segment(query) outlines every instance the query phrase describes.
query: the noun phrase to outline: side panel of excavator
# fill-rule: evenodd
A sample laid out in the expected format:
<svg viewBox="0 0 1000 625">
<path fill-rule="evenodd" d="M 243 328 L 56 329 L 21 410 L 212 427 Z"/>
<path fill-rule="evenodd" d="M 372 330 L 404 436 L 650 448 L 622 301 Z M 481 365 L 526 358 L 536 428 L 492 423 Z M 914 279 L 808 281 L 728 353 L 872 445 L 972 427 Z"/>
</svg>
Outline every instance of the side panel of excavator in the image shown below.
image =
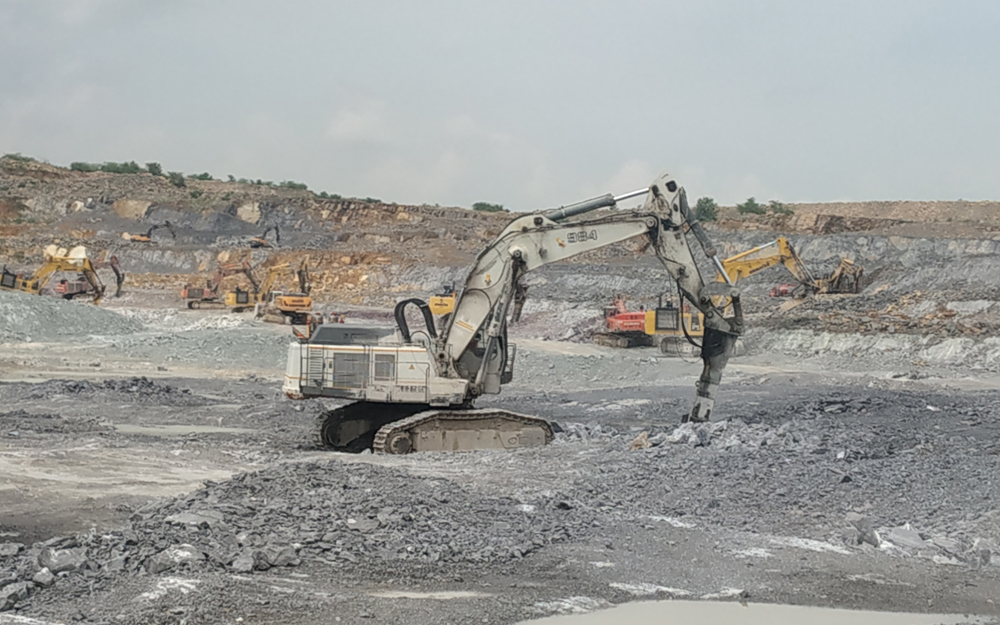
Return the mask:
<svg viewBox="0 0 1000 625">
<path fill-rule="evenodd" d="M 381 402 L 420 403 L 429 406 L 459 406 L 465 403 L 467 381 L 434 376 L 430 353 L 423 347 L 418 345 L 338 345 L 307 343 L 293 343 L 289 347 L 285 384 L 283 390 L 288 397 L 295 399 L 321 397 Z M 348 334 L 353 328 L 338 323 Z"/>
<path fill-rule="evenodd" d="M 437 377 L 434 372 L 431 352 L 422 344 L 400 342 L 392 329 L 334 324 L 319 326 L 309 342 L 292 343 L 289 347 L 283 392 L 291 399 L 317 398 L 346 399 L 354 402 L 321 415 L 317 427 L 317 440 L 320 445 L 334 450 L 354 452 L 369 449 L 384 453 L 399 454 L 420 451 L 463 451 L 479 449 L 507 449 L 548 444 L 553 438 L 552 426 L 544 419 L 497 410 L 467 410 L 467 380 Z M 510 381 L 513 371 L 513 360 L 511 356 L 503 379 Z"/>
</svg>

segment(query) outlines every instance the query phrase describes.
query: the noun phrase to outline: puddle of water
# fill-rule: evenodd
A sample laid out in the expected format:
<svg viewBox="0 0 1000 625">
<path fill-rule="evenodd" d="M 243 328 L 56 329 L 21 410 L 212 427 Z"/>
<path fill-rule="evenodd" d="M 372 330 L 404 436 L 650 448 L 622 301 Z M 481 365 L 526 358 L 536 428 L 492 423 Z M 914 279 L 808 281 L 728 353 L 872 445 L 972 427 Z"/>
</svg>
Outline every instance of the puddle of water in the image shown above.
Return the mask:
<svg viewBox="0 0 1000 625">
<path fill-rule="evenodd" d="M 425 599 L 438 600 L 444 600 L 485 597 L 490 595 L 472 591 L 450 591 L 428 592 L 392 591 L 380 591 L 382 592 L 369 593 L 373 596 L 383 598 Z"/>
<path fill-rule="evenodd" d="M 745 608 L 738 602 L 722 602 L 673 600 L 669 601 L 649 601 L 623 604 L 613 608 L 589 613 L 555 616 L 524 622 L 520 625 L 620 625 L 626 623 L 630 625 L 664 625 L 682 623 L 696 623 L 703 625 L 798 625 L 802 623 L 813 625 L 841 625 L 846 622 L 855 625 L 984 625 L 997 622 L 990 617 L 937 614 L 878 612 L 799 606 L 749 603 Z"/>
<path fill-rule="evenodd" d="M 163 425 L 150 425 L 146 426 L 130 424 L 119 424 L 114 426 L 116 431 L 125 434 L 133 434 L 165 437 L 182 436 L 190 434 L 209 434 L 218 433 L 247 434 L 256 430 L 246 428 L 213 426 L 207 425 L 187 425 L 183 424 Z"/>
</svg>

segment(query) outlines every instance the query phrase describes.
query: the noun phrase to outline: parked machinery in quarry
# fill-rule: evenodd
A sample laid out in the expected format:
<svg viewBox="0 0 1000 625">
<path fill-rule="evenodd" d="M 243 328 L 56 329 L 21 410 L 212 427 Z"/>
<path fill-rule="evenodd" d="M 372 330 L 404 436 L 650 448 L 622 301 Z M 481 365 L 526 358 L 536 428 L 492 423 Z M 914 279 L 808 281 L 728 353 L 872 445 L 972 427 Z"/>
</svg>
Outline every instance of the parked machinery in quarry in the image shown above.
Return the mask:
<svg viewBox="0 0 1000 625">
<path fill-rule="evenodd" d="M 605 330 L 596 332 L 591 336 L 595 344 L 612 347 L 622 348 L 657 346 L 663 355 L 697 356 L 699 348 L 698 342 L 702 339 L 704 332 L 704 315 L 698 310 L 692 311 L 690 304 L 683 301 L 680 307 L 668 300 L 665 305 L 661 294 L 656 308 L 628 311 L 623 294 L 614 298 L 613 305 L 604 308 Z"/>
<path fill-rule="evenodd" d="M 313 308 L 313 301 L 311 295 L 311 286 L 308 269 L 308 258 L 300 263 L 295 273 L 298 283 L 298 290 L 293 292 L 273 289 L 273 284 L 281 273 L 289 270 L 290 265 L 286 264 L 269 268 L 267 277 L 260 293 L 261 300 L 255 304 L 255 318 L 261 319 L 267 322 L 298 325 L 308 325 Z"/>
<path fill-rule="evenodd" d="M 253 285 L 252 273 L 248 261 L 225 265 L 220 265 L 215 275 L 211 278 L 207 279 L 204 287 L 195 286 L 189 283 L 184 285 L 180 294 L 189 309 L 214 309 L 218 310 L 227 309 L 227 298 L 231 293 L 220 293 L 221 283 L 224 278 L 231 275 L 244 274 Z M 241 290 L 237 286 L 233 300 L 244 299 L 247 306 L 254 306 L 250 301 L 250 292 Z"/>
<path fill-rule="evenodd" d="M 8 271 L 5 266 L 0 275 L 0 288 L 8 290 L 21 291 L 32 294 L 42 294 L 43 290 L 57 273 L 70 273 L 75 277 L 61 280 L 54 289 L 55 293 L 67 300 L 80 296 L 92 297 L 93 304 L 98 304 L 103 297 L 106 288 L 96 271 L 97 266 L 107 265 L 115 271 L 117 287 L 116 295 L 119 293 L 124 276 L 116 257 L 112 256 L 108 262 L 93 263 L 87 256 L 86 247 L 78 246 L 68 251 L 64 249 L 56 249 L 55 245 L 46 250 L 44 263 L 29 276 Z"/>
</svg>

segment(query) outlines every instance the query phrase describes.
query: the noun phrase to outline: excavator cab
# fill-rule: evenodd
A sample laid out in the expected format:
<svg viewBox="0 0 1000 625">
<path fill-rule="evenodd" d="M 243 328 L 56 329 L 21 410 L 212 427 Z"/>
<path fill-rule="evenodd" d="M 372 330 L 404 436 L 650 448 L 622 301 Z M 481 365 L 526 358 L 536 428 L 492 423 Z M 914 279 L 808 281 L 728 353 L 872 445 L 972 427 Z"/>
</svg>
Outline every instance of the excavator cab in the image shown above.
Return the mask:
<svg viewBox="0 0 1000 625">
<path fill-rule="evenodd" d="M 454 284 L 449 284 L 443 286 L 440 292 L 432 296 L 428 302 L 432 314 L 439 316 L 445 315 L 453 312 L 457 295 Z"/>
<path fill-rule="evenodd" d="M 668 304 L 659 306 L 654 310 L 653 319 L 654 323 L 652 328 L 654 332 L 660 331 L 671 332 L 680 330 L 680 310 L 674 306 L 673 302 L 666 302 Z"/>
<path fill-rule="evenodd" d="M 253 295 L 251 292 L 244 290 L 237 286 L 235 290 L 226 294 L 225 301 L 226 306 L 234 309 L 234 312 L 241 312 L 243 308 L 252 305 L 251 299 Z"/>
<path fill-rule="evenodd" d="M 18 274 L 9 271 L 4 264 L 2 270 L 2 274 L 0 274 L 0 288 L 12 290 L 16 289 Z"/>
</svg>

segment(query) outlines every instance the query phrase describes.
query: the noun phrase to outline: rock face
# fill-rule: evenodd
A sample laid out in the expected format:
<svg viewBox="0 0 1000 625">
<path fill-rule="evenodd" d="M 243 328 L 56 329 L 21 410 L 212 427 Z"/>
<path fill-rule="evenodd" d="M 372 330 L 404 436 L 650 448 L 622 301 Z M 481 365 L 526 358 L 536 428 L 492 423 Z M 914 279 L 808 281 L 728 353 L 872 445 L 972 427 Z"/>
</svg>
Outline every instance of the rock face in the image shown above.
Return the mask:
<svg viewBox="0 0 1000 625">
<path fill-rule="evenodd" d="M 127 199 L 121 199 L 116 201 L 112 205 L 112 210 L 118 215 L 123 218 L 139 220 L 145 217 L 147 211 L 151 205 L 150 201 Z"/>
<path fill-rule="evenodd" d="M 259 202 L 251 202 L 237 207 L 236 213 L 237 217 L 242 220 L 249 223 L 256 224 L 260 221 L 261 213 Z"/>
</svg>

